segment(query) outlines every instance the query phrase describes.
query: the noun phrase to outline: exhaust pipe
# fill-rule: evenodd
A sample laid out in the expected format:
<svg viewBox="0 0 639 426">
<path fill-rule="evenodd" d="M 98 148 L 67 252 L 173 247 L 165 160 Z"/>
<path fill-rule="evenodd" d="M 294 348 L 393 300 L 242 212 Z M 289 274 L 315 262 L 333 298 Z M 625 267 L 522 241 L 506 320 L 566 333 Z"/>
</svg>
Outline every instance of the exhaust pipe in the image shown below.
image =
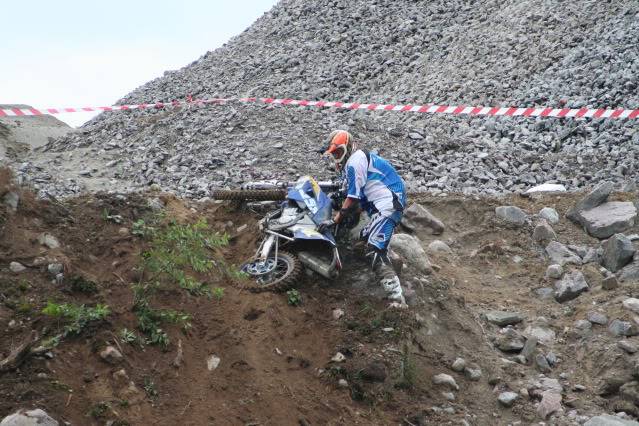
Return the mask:
<svg viewBox="0 0 639 426">
<path fill-rule="evenodd" d="M 308 252 L 298 252 L 298 257 L 303 265 L 308 268 L 316 272 L 324 277 L 328 279 L 332 279 L 337 277 L 338 273 L 337 264 L 338 260 L 338 256 L 334 255 L 333 260 L 330 264 Z"/>
</svg>

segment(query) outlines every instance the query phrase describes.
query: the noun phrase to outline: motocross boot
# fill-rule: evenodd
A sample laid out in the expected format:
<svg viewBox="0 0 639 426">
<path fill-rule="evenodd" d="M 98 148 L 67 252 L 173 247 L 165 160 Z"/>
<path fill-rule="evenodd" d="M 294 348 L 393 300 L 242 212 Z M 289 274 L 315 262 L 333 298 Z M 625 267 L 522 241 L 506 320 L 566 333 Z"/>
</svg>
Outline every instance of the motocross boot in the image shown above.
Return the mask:
<svg viewBox="0 0 639 426">
<path fill-rule="evenodd" d="M 405 305 L 405 300 L 399 278 L 395 272 L 386 253 L 380 253 L 376 251 L 372 253 L 373 259 L 372 267 L 378 281 L 386 293 L 386 298 L 394 302 L 398 302 L 401 305 Z"/>
</svg>

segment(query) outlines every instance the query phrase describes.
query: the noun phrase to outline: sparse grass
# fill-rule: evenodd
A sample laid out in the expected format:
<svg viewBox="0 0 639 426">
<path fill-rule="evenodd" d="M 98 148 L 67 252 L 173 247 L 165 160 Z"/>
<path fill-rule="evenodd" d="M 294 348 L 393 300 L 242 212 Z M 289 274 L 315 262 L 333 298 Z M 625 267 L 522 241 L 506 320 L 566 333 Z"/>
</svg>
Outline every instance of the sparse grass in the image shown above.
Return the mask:
<svg viewBox="0 0 639 426">
<path fill-rule="evenodd" d="M 173 221 L 164 226 L 148 226 L 142 219 L 133 224 L 133 233 L 150 240 L 149 249 L 143 253 L 143 269 L 151 275 L 147 280 L 133 285 L 134 299 L 134 310 L 138 319 L 138 327 L 147 337 L 147 343 L 168 347 L 169 337 L 162 325 L 167 323 L 180 325 L 185 332 L 191 328 L 190 315 L 176 310 L 154 308 L 151 304 L 151 299 L 158 290 L 176 286 L 195 296 L 215 297 L 220 301 L 225 291 L 219 287 L 212 290 L 207 283 L 201 282 L 191 274 L 196 273 L 209 273 L 216 269 L 228 275 L 234 268 L 227 268 L 222 261 L 214 261 L 214 250 L 228 244 L 228 236 L 212 232 L 205 220 L 200 220 L 193 224 L 180 224 Z"/>
<path fill-rule="evenodd" d="M 400 380 L 394 385 L 398 388 L 407 389 L 412 389 L 415 384 L 417 374 L 416 373 L 416 367 L 408 345 L 406 342 L 403 346 L 401 359 L 400 370 Z"/>
<path fill-rule="evenodd" d="M 148 397 L 153 399 L 157 397 L 158 396 L 158 392 L 156 386 L 151 377 L 145 375 L 144 380 L 143 389 L 144 389 Z"/>
<path fill-rule="evenodd" d="M 92 417 L 96 419 L 100 419 L 104 417 L 109 409 L 110 408 L 107 402 L 99 402 L 92 407 L 88 414 Z"/>
<path fill-rule="evenodd" d="M 72 291 L 75 292 L 87 294 L 95 294 L 98 290 L 96 283 L 78 275 L 70 277 L 70 286 Z"/>
<path fill-rule="evenodd" d="M 109 315 L 110 311 L 108 306 L 99 304 L 92 308 L 84 305 L 64 304 L 59 304 L 49 301 L 46 307 L 42 310 L 42 314 L 63 320 L 67 323 L 63 329 L 63 336 L 80 334 L 85 327 L 92 322 L 103 320 Z"/>
<path fill-rule="evenodd" d="M 218 301 L 222 299 L 224 295 L 224 288 L 218 287 L 217 287 L 213 289 L 213 297 L 218 300 Z"/>
<path fill-rule="evenodd" d="M 138 336 L 133 331 L 126 329 L 128 328 L 123 328 L 125 329 L 120 330 L 119 337 L 121 342 L 124 343 L 132 344 L 138 341 Z"/>
<path fill-rule="evenodd" d="M 287 300 L 289 305 L 296 306 L 300 305 L 302 303 L 302 299 L 301 295 L 298 290 L 294 289 L 292 289 L 286 292 L 287 296 Z"/>
</svg>

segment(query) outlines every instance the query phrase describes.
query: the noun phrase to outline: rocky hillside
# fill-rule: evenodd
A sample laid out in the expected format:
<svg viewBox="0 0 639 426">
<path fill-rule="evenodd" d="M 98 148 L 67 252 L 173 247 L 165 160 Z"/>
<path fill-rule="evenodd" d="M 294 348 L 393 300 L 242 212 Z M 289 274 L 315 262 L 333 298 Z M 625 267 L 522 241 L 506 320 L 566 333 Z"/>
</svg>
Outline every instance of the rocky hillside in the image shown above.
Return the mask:
<svg viewBox="0 0 639 426">
<path fill-rule="evenodd" d="M 284 0 L 229 43 L 177 71 L 172 71 L 125 96 L 121 102 L 147 102 L 195 97 L 269 96 L 352 101 L 519 106 L 616 107 L 639 108 L 637 81 L 639 66 L 639 4 L 629 0 L 566 2 L 542 0 L 413 1 L 403 0 Z M 224 106 L 171 111 L 102 114 L 84 127 L 83 132 L 54 141 L 29 159 L 19 172 L 39 189 L 59 194 L 77 193 L 85 189 L 141 189 L 154 183 L 179 194 L 197 198 L 206 197 L 212 187 L 231 186 L 253 178 L 291 179 L 300 174 L 326 175 L 315 151 L 323 136 L 335 127 L 349 128 L 368 148 L 379 150 L 401 169 L 412 191 L 494 193 L 516 192 L 542 182 L 556 182 L 575 190 L 606 179 L 622 186 L 637 180 L 636 160 L 639 138 L 636 123 L 610 120 L 577 120 L 449 117 L 391 113 L 321 111 L 231 104 Z M 49 164 L 56 164 L 56 176 L 47 171 Z"/>
</svg>

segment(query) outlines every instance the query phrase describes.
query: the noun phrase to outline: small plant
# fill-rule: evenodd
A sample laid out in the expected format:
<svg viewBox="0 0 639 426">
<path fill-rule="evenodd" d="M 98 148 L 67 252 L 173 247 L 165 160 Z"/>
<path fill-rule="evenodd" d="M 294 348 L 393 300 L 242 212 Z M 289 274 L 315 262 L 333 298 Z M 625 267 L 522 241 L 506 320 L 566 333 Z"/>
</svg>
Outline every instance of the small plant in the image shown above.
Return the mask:
<svg viewBox="0 0 639 426">
<path fill-rule="evenodd" d="M 218 300 L 218 301 L 222 299 L 224 295 L 224 288 L 219 287 L 215 287 L 217 288 L 213 289 L 213 297 Z"/>
<path fill-rule="evenodd" d="M 109 406 L 106 402 L 99 402 L 92 407 L 88 414 L 94 418 L 99 419 L 105 416 L 107 412 L 110 407 Z"/>
<path fill-rule="evenodd" d="M 98 290 L 97 285 L 95 282 L 88 280 L 81 276 L 77 275 L 71 277 L 70 281 L 71 291 L 76 292 L 87 294 L 95 294 Z"/>
<path fill-rule="evenodd" d="M 410 353 L 409 349 L 408 344 L 404 344 L 402 352 L 400 370 L 400 381 L 396 385 L 396 387 L 406 389 L 411 389 L 414 387 L 416 378 L 416 369 L 414 361 Z"/>
<path fill-rule="evenodd" d="M 110 221 L 117 224 L 122 224 L 123 222 L 123 217 L 120 215 L 111 215 L 107 209 L 105 207 L 102 212 L 101 216 L 103 221 Z"/>
<path fill-rule="evenodd" d="M 287 291 L 287 300 L 289 305 L 296 306 L 300 305 L 302 303 L 302 299 L 301 295 L 298 290 L 294 289 L 290 289 L 292 290 Z"/>
<path fill-rule="evenodd" d="M 131 233 L 142 238 L 153 235 L 155 228 L 151 226 L 147 225 L 144 219 L 139 219 L 133 223 Z"/>
<path fill-rule="evenodd" d="M 83 305 L 65 304 L 59 304 L 49 301 L 46 306 L 42 311 L 42 313 L 49 316 L 66 320 L 69 323 L 64 327 L 63 336 L 72 335 L 78 335 L 89 323 L 105 319 L 110 313 L 108 306 L 99 304 L 92 308 Z"/>
<path fill-rule="evenodd" d="M 132 331 L 127 329 L 127 328 L 123 328 L 125 329 L 120 330 L 120 339 L 122 343 L 126 343 L 131 344 L 135 343 L 138 339 L 138 336 Z"/>
<path fill-rule="evenodd" d="M 155 383 L 153 381 L 149 376 L 145 376 L 144 379 L 143 389 L 144 389 L 146 393 L 150 398 L 154 398 L 158 396 L 158 394 Z"/>
<path fill-rule="evenodd" d="M 28 315 L 32 313 L 34 309 L 34 305 L 30 302 L 24 299 L 22 299 L 16 308 L 17 312 L 26 315 Z"/>
<path fill-rule="evenodd" d="M 21 279 L 18 285 L 18 289 L 23 293 L 27 291 L 30 287 L 30 283 L 25 279 Z"/>
<path fill-rule="evenodd" d="M 123 408 L 127 408 L 130 407 L 130 402 L 127 400 L 123 399 L 118 401 L 118 405 Z"/>
</svg>

